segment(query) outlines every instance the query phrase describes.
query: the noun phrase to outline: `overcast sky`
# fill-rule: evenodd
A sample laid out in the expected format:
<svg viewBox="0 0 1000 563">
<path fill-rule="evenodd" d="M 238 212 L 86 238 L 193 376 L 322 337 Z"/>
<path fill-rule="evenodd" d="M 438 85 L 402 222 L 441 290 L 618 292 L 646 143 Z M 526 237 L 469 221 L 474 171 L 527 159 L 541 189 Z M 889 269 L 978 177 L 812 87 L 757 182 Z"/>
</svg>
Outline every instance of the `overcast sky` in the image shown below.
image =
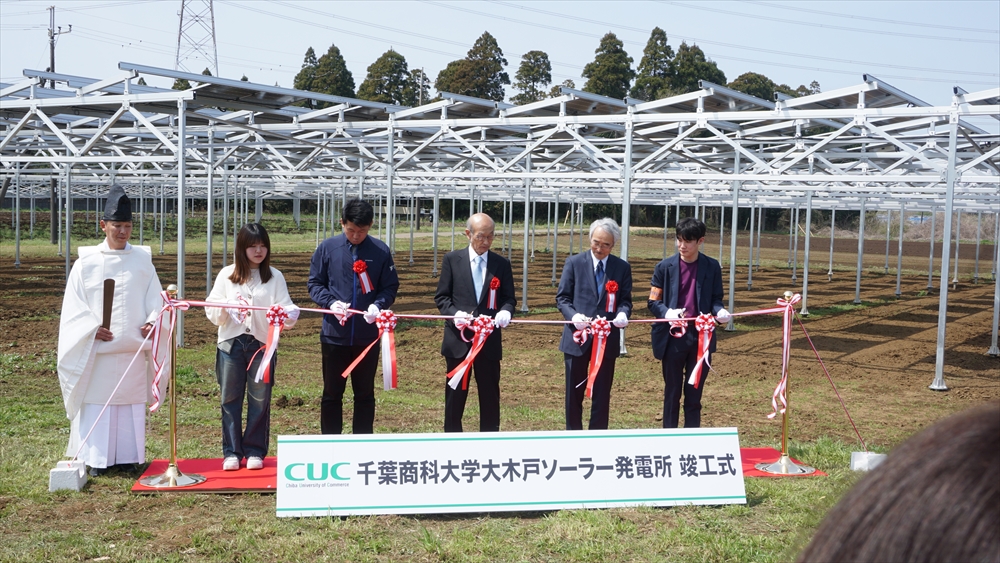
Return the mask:
<svg viewBox="0 0 1000 563">
<path fill-rule="evenodd" d="M 309 46 L 321 56 L 332 43 L 339 47 L 359 87 L 369 65 L 390 47 L 405 56 L 410 68 L 423 68 L 432 81 L 448 62 L 463 57 L 484 30 L 494 34 L 508 61 L 512 81 L 523 52 L 545 50 L 551 59 L 554 84 L 569 78 L 582 88 L 581 69 L 592 60 L 601 36 L 611 30 L 623 41 L 636 69 L 652 27 L 664 28 L 674 49 L 683 41 L 698 44 L 731 80 L 749 70 L 794 87 L 817 80 L 824 91 L 860 83 L 865 72 L 932 104 L 950 104 L 952 85 L 972 92 L 1000 85 L 1000 4 L 997 0 L 933 2 L 717 1 L 466 1 L 278 1 L 214 0 L 214 11 L 220 76 L 238 79 L 245 74 L 253 82 L 290 87 Z M 57 71 L 100 79 L 115 75 L 119 60 L 172 69 L 175 65 L 181 0 L 0 0 L 0 82 L 20 81 L 22 68 L 45 70 L 49 62 L 47 6 L 56 5 L 56 24 L 73 32 L 57 38 Z M 208 64 L 191 59 L 185 65 L 198 72 Z M 151 85 L 170 86 L 169 80 L 148 80 Z M 205 0 L 187 0 L 197 6 Z"/>
</svg>

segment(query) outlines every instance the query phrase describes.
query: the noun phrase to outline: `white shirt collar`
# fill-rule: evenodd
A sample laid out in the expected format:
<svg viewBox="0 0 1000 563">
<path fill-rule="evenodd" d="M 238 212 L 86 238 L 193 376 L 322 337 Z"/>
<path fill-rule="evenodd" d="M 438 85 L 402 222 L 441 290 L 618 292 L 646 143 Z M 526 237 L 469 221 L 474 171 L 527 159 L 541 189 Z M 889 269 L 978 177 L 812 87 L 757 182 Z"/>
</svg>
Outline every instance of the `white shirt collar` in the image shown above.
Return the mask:
<svg viewBox="0 0 1000 563">
<path fill-rule="evenodd" d="M 605 271 L 607 270 L 607 257 L 601 260 L 598 260 L 591 250 L 590 254 L 592 259 L 592 265 L 595 272 L 596 272 L 599 262 L 603 262 Z"/>
<path fill-rule="evenodd" d="M 474 262 L 477 256 L 480 256 L 475 251 L 471 245 L 468 248 L 470 264 Z M 484 252 L 481 256 L 483 257 L 485 263 L 487 256 L 488 252 Z"/>
</svg>

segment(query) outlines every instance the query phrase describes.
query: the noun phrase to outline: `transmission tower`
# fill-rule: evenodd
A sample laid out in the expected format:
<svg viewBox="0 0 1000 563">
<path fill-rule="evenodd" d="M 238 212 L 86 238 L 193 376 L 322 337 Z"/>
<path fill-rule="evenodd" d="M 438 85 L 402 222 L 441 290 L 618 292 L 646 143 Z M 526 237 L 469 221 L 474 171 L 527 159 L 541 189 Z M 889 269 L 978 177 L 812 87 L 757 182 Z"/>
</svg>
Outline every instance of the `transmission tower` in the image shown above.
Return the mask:
<svg viewBox="0 0 1000 563">
<path fill-rule="evenodd" d="M 193 73 L 201 73 L 206 66 L 214 76 L 219 76 L 217 50 L 214 21 L 214 10 L 212 0 L 181 0 L 181 6 L 175 65 L 175 70 L 181 70 Z"/>
</svg>

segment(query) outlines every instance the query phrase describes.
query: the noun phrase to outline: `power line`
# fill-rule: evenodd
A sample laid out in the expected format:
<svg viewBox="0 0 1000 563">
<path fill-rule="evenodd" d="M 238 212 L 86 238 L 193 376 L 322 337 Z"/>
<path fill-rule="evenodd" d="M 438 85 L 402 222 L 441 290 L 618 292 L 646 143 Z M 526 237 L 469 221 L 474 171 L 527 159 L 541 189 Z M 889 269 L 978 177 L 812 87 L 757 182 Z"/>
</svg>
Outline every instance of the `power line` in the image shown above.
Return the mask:
<svg viewBox="0 0 1000 563">
<path fill-rule="evenodd" d="M 899 25 L 958 31 L 993 34 L 1000 35 L 1000 30 L 996 29 L 989 29 L 949 26 L 934 24 L 877 18 L 817 10 L 798 7 L 802 5 L 798 2 L 795 6 L 749 0 L 742 0 L 747 3 L 786 10 L 857 20 Z"/>
<path fill-rule="evenodd" d="M 859 33 L 865 33 L 883 36 L 890 36 L 942 41 L 951 41 L 967 43 L 974 43 L 997 44 L 996 40 L 954 37 L 946 37 L 898 32 L 886 30 L 872 30 L 843 26 L 797 20 L 792 20 L 761 15 L 727 10 L 700 5 L 693 5 L 680 2 L 664 0 L 656 0 L 660 3 L 679 7 L 735 16 L 742 18 L 747 18 L 812 27 Z"/>
<path fill-rule="evenodd" d="M 960 74 L 976 76 L 998 77 L 1000 74 L 969 71 L 959 71 L 951 69 L 936 69 L 924 67 L 913 67 L 864 61 L 860 61 L 790 52 L 786 51 L 740 45 L 674 34 L 669 34 L 681 40 L 699 44 L 714 45 L 742 50 L 753 51 L 784 56 L 796 57 L 858 66 L 892 68 L 900 70 L 916 70 L 949 74 Z M 603 26 L 612 25 L 618 28 L 639 33 L 649 33 L 648 29 L 633 27 L 615 23 L 590 19 L 516 4 L 499 0 L 492 0 L 492 3 L 571 20 Z M 543 24 L 503 17 L 502 19 L 522 24 L 560 31 L 567 33 L 592 37 L 600 37 L 596 35 Z M 476 13 L 490 17 L 496 16 L 464 8 L 460 8 L 429 0 L 423 2 L 447 8 Z M 746 59 L 740 59 L 744 61 L 779 66 L 790 66 L 783 63 Z M 623 39 L 625 43 L 644 46 L 643 43 Z M 728 58 L 737 59 L 713 53 L 713 57 L 723 59 Z"/>
</svg>

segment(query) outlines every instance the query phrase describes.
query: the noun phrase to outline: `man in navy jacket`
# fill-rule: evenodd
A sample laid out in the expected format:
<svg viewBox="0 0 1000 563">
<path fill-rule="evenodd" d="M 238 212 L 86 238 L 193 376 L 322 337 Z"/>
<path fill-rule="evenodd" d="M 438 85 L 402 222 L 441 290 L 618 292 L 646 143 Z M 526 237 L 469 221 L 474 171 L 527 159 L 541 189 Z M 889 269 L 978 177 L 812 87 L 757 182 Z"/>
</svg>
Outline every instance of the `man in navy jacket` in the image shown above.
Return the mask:
<svg viewBox="0 0 1000 563">
<path fill-rule="evenodd" d="M 449 373 L 464 360 L 471 347 L 471 343 L 462 338 L 461 332 L 475 316 L 484 315 L 494 318 L 495 327 L 473 362 L 472 369 L 476 380 L 480 409 L 480 432 L 495 432 L 500 430 L 500 362 L 502 358 L 502 329 L 507 326 L 516 305 L 515 293 L 511 264 L 506 258 L 489 250 L 494 237 L 494 222 L 487 214 L 479 213 L 469 217 L 465 232 L 470 244 L 468 248 L 453 251 L 444 256 L 441 275 L 434 300 L 442 315 L 456 316 L 454 321 L 446 321 L 441 351 L 446 361 L 446 368 Z M 461 432 L 468 389 L 453 389 L 445 382 L 445 415 L 444 428 L 446 432 Z M 472 331 L 468 330 L 465 337 L 472 340 Z M 494 278 L 498 287 L 491 289 Z"/>
<path fill-rule="evenodd" d="M 566 410 L 567 430 L 582 429 L 582 404 L 585 394 L 590 362 L 591 350 L 596 338 L 589 338 L 582 346 L 574 340 L 574 330 L 586 329 L 591 318 L 601 316 L 611 320 L 614 327 L 625 328 L 631 313 L 632 274 L 629 263 L 609 253 L 620 239 L 620 228 L 613 219 L 603 218 L 593 222 L 590 227 L 590 249 L 566 259 L 556 296 L 557 305 L 564 318 L 574 323 L 565 325 L 559 348 L 564 354 L 566 381 Z M 610 396 L 616 359 L 620 352 L 620 331 L 612 329 L 607 340 L 601 365 L 593 387 L 589 429 L 608 429 Z M 611 281 L 618 285 L 613 296 L 609 295 L 608 286 Z M 609 300 L 612 311 L 608 312 Z"/>
<path fill-rule="evenodd" d="M 321 405 L 321 430 L 323 434 L 340 434 L 342 430 L 342 401 L 347 382 L 341 374 L 378 336 L 378 329 L 374 322 L 380 310 L 392 307 L 400 282 L 387 244 L 367 235 L 374 216 L 372 205 L 355 198 L 344 205 L 341 222 L 344 233 L 324 240 L 312 255 L 308 285 L 310 296 L 318 306 L 332 310 L 333 315 L 324 315 L 321 334 L 322 364 L 324 383 Z M 354 395 L 353 434 L 372 434 L 375 409 L 374 377 L 379 357 L 379 346 L 375 346 L 350 374 Z M 363 320 L 346 312 L 347 308 L 364 311 Z"/>
<path fill-rule="evenodd" d="M 652 279 L 648 307 L 656 318 L 674 319 L 696 317 L 702 313 L 714 314 L 719 323 L 726 324 L 732 315 L 722 306 L 723 292 L 721 269 L 719 262 L 700 253 L 699 248 L 704 241 L 706 226 L 701 220 L 686 217 L 676 225 L 676 244 L 678 253 L 656 264 Z M 703 365 L 698 388 L 686 382 L 697 361 L 699 336 L 693 321 L 688 321 L 684 335 L 677 337 L 670 336 L 670 323 L 653 323 L 651 335 L 654 357 L 662 362 L 662 372 L 665 384 L 663 410 L 663 428 L 677 428 L 679 421 L 679 404 L 682 391 L 684 396 L 684 427 L 700 427 L 701 398 L 709 366 Z M 714 331 L 710 344 L 710 353 L 716 350 L 716 339 Z"/>
</svg>

